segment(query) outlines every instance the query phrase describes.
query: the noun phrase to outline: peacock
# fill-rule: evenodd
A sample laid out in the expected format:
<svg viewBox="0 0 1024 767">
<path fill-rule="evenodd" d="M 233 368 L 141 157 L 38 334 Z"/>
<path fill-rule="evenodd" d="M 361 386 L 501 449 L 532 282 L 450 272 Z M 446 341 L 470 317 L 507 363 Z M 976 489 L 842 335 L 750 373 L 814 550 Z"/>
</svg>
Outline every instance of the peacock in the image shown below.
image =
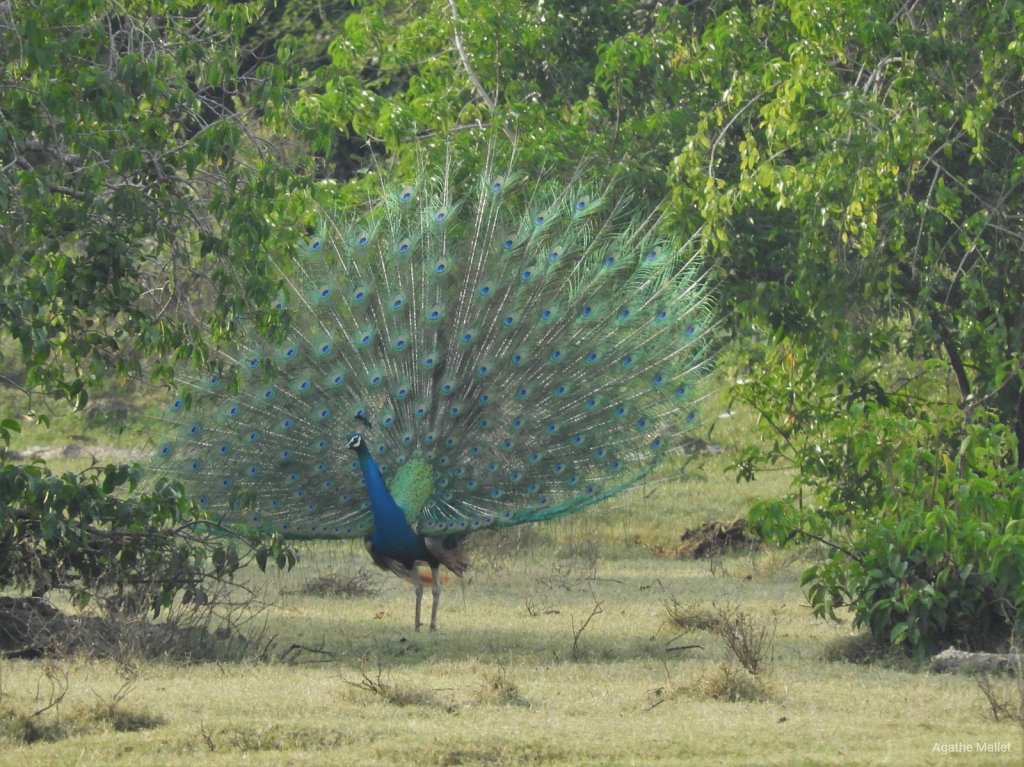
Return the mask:
<svg viewBox="0 0 1024 767">
<path fill-rule="evenodd" d="M 433 597 L 429 628 L 436 631 L 443 566 L 460 577 L 469 565 L 464 541 L 472 532 L 546 520 L 579 511 L 631 487 L 694 438 L 702 387 L 712 365 L 713 298 L 703 274 L 696 238 L 680 239 L 667 234 L 659 214 L 637 214 L 629 195 L 582 172 L 561 181 L 519 171 L 513 158 L 468 175 L 452 160 L 419 172 L 412 182 L 378 187 L 365 205 L 342 210 L 316 209 L 316 230 L 296 235 L 296 248 L 273 261 L 281 289 L 272 306 L 255 309 L 233 348 L 219 350 L 206 371 L 184 380 L 162 419 L 165 434 L 156 451 L 161 473 L 182 483 L 194 500 L 217 520 L 297 538 L 362 538 L 374 564 L 412 582 L 415 589 L 415 631 L 420 631 L 423 585 L 419 565 L 430 566 Z M 282 320 L 283 339 L 260 333 L 262 314 Z"/>
</svg>

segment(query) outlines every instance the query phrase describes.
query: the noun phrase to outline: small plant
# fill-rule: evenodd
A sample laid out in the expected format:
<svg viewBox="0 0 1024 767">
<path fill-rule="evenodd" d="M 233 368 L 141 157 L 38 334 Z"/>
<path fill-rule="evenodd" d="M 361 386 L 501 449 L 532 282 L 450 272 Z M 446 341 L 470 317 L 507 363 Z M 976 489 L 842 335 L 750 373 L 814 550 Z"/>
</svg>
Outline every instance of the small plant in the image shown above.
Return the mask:
<svg viewBox="0 0 1024 767">
<path fill-rule="evenodd" d="M 870 633 L 863 632 L 841 637 L 827 643 L 822 653 L 824 661 L 833 662 L 843 662 L 860 665 L 876 664 L 885 667 L 910 669 L 914 667 L 914 661 L 899 649 L 880 641 Z"/>
<path fill-rule="evenodd" d="M 401 706 L 412 705 L 428 705 L 436 703 L 436 698 L 432 693 L 421 689 L 400 687 L 392 683 L 382 664 L 378 660 L 376 666 L 376 673 L 372 675 L 365 670 L 361 668 L 361 679 L 355 682 L 346 680 L 347 684 L 358 689 L 366 691 L 380 698 L 390 704 Z"/>
<path fill-rule="evenodd" d="M 773 646 L 777 623 L 777 617 L 774 610 L 766 621 L 760 621 L 738 607 L 727 604 L 723 606 L 701 602 L 683 603 L 673 596 L 666 605 L 670 623 L 682 632 L 676 637 L 695 632 L 705 632 L 715 634 L 722 639 L 735 660 L 752 675 L 756 676 L 769 668 L 773 659 Z"/>
<path fill-rule="evenodd" d="M 493 705 L 507 705 L 527 707 L 531 704 L 522 695 L 517 685 L 511 679 L 505 667 L 500 665 L 497 670 L 484 674 L 480 687 L 476 691 L 472 701 L 478 704 Z"/>
<path fill-rule="evenodd" d="M 358 689 L 364 690 L 385 699 L 387 699 L 391 693 L 391 686 L 390 682 L 386 680 L 383 667 L 378 660 L 377 667 L 376 676 L 370 676 L 365 669 L 361 669 L 361 679 L 356 682 L 346 680 L 346 683 Z"/>
<path fill-rule="evenodd" d="M 550 574 L 538 579 L 538 584 L 548 590 L 563 590 L 567 592 L 579 591 L 585 588 L 590 588 L 597 576 L 597 569 L 596 548 L 592 546 L 589 550 L 594 556 L 574 558 L 557 558 L 552 564 Z"/>
<path fill-rule="evenodd" d="M 70 675 L 67 665 L 62 660 L 49 659 L 44 663 L 43 670 L 49 689 L 45 695 L 42 691 L 42 683 L 37 687 L 36 696 L 36 702 L 43 705 L 31 714 L 33 718 L 38 717 L 51 709 L 58 710 L 68 692 L 70 684 Z M 45 697 L 45 703 L 42 702 Z"/>
<path fill-rule="evenodd" d="M 539 596 L 529 595 L 525 598 L 525 608 L 529 617 L 537 617 L 543 615 L 551 615 L 560 614 L 561 611 L 551 606 L 550 600 L 545 593 Z"/>
<path fill-rule="evenodd" d="M 207 605 L 213 591 L 234 584 L 234 575 L 251 562 L 264 571 L 268 562 L 285 571 L 297 562 L 296 551 L 279 536 L 247 533 L 217 525 L 192 506 L 178 488 L 162 481 L 143 494 L 141 469 L 125 465 L 93 466 L 76 473 L 55 474 L 42 465 L 15 465 L 6 460 L 12 422 L 0 427 L 0 495 L 6 500 L 0 508 L 0 538 L 4 543 L 0 556 L 0 588 L 23 589 L 40 598 L 64 591 L 78 608 L 92 606 L 108 616 L 135 618 L 150 612 L 155 619 L 174 604 Z M 120 494 L 133 496 L 130 501 L 119 498 Z"/>
<path fill-rule="evenodd" d="M 823 451 L 821 439 L 812 440 L 800 464 L 820 473 L 815 482 L 814 504 L 795 498 L 759 502 L 749 514 L 761 537 L 784 545 L 793 541 L 815 541 L 831 549 L 828 558 L 807 568 L 800 579 L 815 616 L 835 619 L 838 607 L 850 608 L 855 627 L 866 627 L 878 641 L 897 647 L 919 659 L 950 645 L 972 650 L 993 650 L 1024 628 L 1024 532 L 1019 515 L 1024 502 L 1024 479 L 1015 432 L 979 406 L 965 412 L 948 405 L 920 417 L 916 410 L 898 416 L 874 403 L 857 401 L 847 405 L 854 418 L 820 418 L 835 430 Z"/>
<path fill-rule="evenodd" d="M 767 684 L 761 677 L 734 663 L 725 661 L 697 675 L 685 688 L 690 694 L 700 697 L 729 702 L 761 702 L 769 699 L 769 689 Z"/>
<path fill-rule="evenodd" d="M 724 641 L 734 657 L 752 676 L 756 676 L 768 669 L 773 661 L 773 646 L 777 623 L 776 612 L 772 612 L 769 619 L 762 622 L 736 607 L 727 606 L 718 610 L 717 633 Z"/>
<path fill-rule="evenodd" d="M 573 636 L 572 657 L 574 661 L 578 661 L 580 657 L 579 642 L 582 635 L 594 617 L 602 613 L 603 611 L 601 602 L 596 599 L 592 591 L 592 596 L 594 600 L 592 609 L 588 616 L 577 625 L 575 616 L 570 615 Z"/>
<path fill-rule="evenodd" d="M 718 628 L 719 616 L 713 606 L 703 601 L 683 603 L 678 600 L 674 595 L 670 595 L 670 600 L 665 606 L 670 624 L 679 630 L 681 635 L 697 632 L 714 632 Z"/>
<path fill-rule="evenodd" d="M 65 728 L 58 723 L 50 720 L 41 719 L 33 713 L 21 712 L 10 709 L 0 709 L 0 740 L 26 744 L 57 741 L 67 736 Z"/>
<path fill-rule="evenodd" d="M 360 567 L 352 574 L 333 572 L 328 574 L 315 576 L 304 583 L 292 593 L 308 596 L 354 598 L 370 597 L 378 595 L 381 590 L 378 577 L 365 567 Z"/>
<path fill-rule="evenodd" d="M 689 679 L 678 684 L 666 676 L 666 683 L 647 692 L 648 710 L 683 696 L 727 702 L 762 702 L 770 699 L 771 689 L 768 683 L 763 677 L 751 673 L 733 660 L 727 660 L 717 664 L 704 668 Z"/>
<path fill-rule="evenodd" d="M 995 678 L 989 674 L 980 675 L 977 680 L 977 685 L 988 705 L 991 716 L 996 721 L 1010 721 L 1015 722 L 1024 730 L 1024 668 L 1018 666 L 1015 678 L 1008 680 L 1004 678 Z"/>
<path fill-rule="evenodd" d="M 0 678 L 0 739 L 16 743 L 56 742 L 76 735 L 109 729 L 119 732 L 130 732 L 154 728 L 163 723 L 163 718 L 123 706 L 123 702 L 134 688 L 139 675 L 138 666 L 133 663 L 121 663 L 118 670 L 124 682 L 109 699 L 100 698 L 94 706 L 62 706 L 70 687 L 71 672 L 66 659 L 49 658 L 43 663 L 41 680 L 37 683 L 35 701 L 31 706 L 21 708 L 5 705 L 3 685 Z"/>
<path fill-rule="evenodd" d="M 139 710 L 135 710 L 123 705 L 128 696 L 134 691 L 141 674 L 138 658 L 126 655 L 118 659 L 118 674 L 122 680 L 121 686 L 106 700 L 94 692 L 98 699 L 97 704 L 82 714 L 83 723 L 89 725 L 108 726 L 118 732 L 133 732 L 155 728 L 164 722 L 163 718 Z"/>
<path fill-rule="evenodd" d="M 83 721 L 94 726 L 109 727 L 117 732 L 135 732 L 152 729 L 164 724 L 165 720 L 161 717 L 143 711 L 133 710 L 122 706 L 100 703 L 84 715 Z"/>
<path fill-rule="evenodd" d="M 667 680 L 665 685 L 649 692 L 650 709 L 685 693 L 699 697 L 725 701 L 764 701 L 770 697 L 770 686 L 764 678 L 774 659 L 773 647 L 777 624 L 777 615 L 773 610 L 767 620 L 759 620 L 737 606 L 702 602 L 684 603 L 672 595 L 665 606 L 670 624 L 681 632 L 673 640 L 688 634 L 700 632 L 712 634 L 722 639 L 728 652 L 727 658 L 719 664 L 703 671 L 685 684 L 677 685 Z M 668 648 L 674 650 L 689 649 L 698 645 Z"/>
</svg>

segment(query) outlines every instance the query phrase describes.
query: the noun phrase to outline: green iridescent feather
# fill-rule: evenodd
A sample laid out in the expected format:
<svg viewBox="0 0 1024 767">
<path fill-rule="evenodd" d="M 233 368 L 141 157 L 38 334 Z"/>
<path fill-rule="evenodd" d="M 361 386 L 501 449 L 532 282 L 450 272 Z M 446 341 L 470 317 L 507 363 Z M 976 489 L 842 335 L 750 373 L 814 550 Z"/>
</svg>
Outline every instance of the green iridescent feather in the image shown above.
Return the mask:
<svg viewBox="0 0 1024 767">
<path fill-rule="evenodd" d="M 658 216 L 634 210 L 628 196 L 606 182 L 534 178 L 520 169 L 494 161 L 479 177 L 465 178 L 454 163 L 382 190 L 362 208 L 340 212 L 321 211 L 318 232 L 275 260 L 283 291 L 272 307 L 254 307 L 249 326 L 262 327 L 256 315 L 264 311 L 290 323 L 286 340 L 274 344 L 253 330 L 214 360 L 216 371 L 187 379 L 165 414 L 167 436 L 158 449 L 157 470 L 182 481 L 198 502 L 223 519 L 303 537 L 364 537 L 372 528 L 369 501 L 357 461 L 344 445 L 351 432 L 361 432 L 394 497 L 420 534 L 441 535 L 533 522 L 575 512 L 630 487 L 691 441 L 699 422 L 699 399 L 710 368 L 713 308 L 693 239 L 673 236 Z"/>
<path fill-rule="evenodd" d="M 434 474 L 430 464 L 420 459 L 413 459 L 406 463 L 398 469 L 388 487 L 394 499 L 403 510 L 409 524 L 415 528 L 418 522 L 420 512 L 427 504 L 435 489 L 434 484 Z"/>
</svg>

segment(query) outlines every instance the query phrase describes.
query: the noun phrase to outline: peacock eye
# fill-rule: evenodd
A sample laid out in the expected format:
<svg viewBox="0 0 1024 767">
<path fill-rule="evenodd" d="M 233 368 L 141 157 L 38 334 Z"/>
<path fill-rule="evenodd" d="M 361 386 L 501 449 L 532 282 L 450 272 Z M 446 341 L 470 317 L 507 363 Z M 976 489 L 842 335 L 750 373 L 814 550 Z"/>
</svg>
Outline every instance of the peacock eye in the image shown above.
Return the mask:
<svg viewBox="0 0 1024 767">
<path fill-rule="evenodd" d="M 632 198 L 594 172 L 559 180 L 539 167 L 511 171 L 508 147 L 495 144 L 478 159 L 486 170 L 467 178 L 472 166 L 449 153 L 447 163 L 421 168 L 414 184 L 390 186 L 366 205 L 338 211 L 312 200 L 290 236 L 292 253 L 278 253 L 257 272 L 236 263 L 236 294 L 224 296 L 236 338 L 210 351 L 209 370 L 181 376 L 183 388 L 161 410 L 168 434 L 153 435 L 162 471 L 181 481 L 211 519 L 266 528 L 296 538 L 366 538 L 375 554 L 398 557 L 438 555 L 434 541 L 459 575 L 461 537 L 483 528 L 516 525 L 573 513 L 622 491 L 693 441 L 716 317 L 698 265 L 658 212 L 631 213 Z M 242 294 L 256 277 L 269 277 L 275 286 L 263 297 Z M 359 189 L 372 192 L 378 185 L 371 174 Z M 425 554 L 417 542 L 420 535 L 433 539 Z"/>
</svg>

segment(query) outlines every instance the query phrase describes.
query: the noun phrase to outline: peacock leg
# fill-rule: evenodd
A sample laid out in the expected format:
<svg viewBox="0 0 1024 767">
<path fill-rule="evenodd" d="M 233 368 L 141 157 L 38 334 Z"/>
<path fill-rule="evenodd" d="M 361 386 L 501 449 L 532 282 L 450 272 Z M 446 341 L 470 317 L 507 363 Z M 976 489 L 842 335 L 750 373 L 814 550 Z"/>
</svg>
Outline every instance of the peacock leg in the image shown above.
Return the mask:
<svg viewBox="0 0 1024 767">
<path fill-rule="evenodd" d="M 432 596 L 433 594 L 430 628 L 431 631 L 436 631 L 436 622 L 441 592 L 441 583 L 439 567 L 435 566 L 431 568 L 432 582 Z"/>
<path fill-rule="evenodd" d="M 423 585 L 418 568 L 414 567 L 412 571 L 413 579 L 413 583 L 415 591 L 415 616 L 414 631 L 419 632 L 421 625 L 421 607 L 423 592 Z"/>
</svg>

